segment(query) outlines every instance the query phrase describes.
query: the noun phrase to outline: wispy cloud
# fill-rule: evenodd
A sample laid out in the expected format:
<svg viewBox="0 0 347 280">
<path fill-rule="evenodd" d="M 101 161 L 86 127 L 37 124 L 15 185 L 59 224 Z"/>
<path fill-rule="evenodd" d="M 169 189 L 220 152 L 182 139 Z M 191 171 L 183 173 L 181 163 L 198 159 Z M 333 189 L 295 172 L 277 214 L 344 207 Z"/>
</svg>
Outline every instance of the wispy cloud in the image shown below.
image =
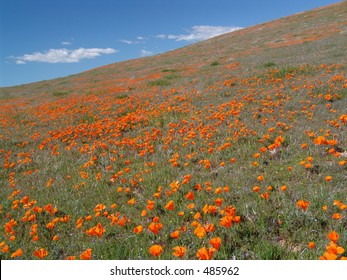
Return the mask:
<svg viewBox="0 0 347 280">
<path fill-rule="evenodd" d="M 198 26 L 194 26 L 190 29 L 192 30 L 187 30 L 187 34 L 176 35 L 168 34 L 170 35 L 160 34 L 156 36 L 156 37 L 160 39 L 169 39 L 179 41 L 199 41 L 206 40 L 213 37 L 223 34 L 235 31 L 243 28 L 239 27 L 219 26 L 204 25 L 200 25 Z"/>
<path fill-rule="evenodd" d="M 147 40 L 149 39 L 147 38 L 142 36 L 138 36 L 137 35 L 136 40 L 132 40 L 122 39 L 118 41 L 129 45 L 138 44 L 144 44 L 146 39 Z"/>
<path fill-rule="evenodd" d="M 126 44 L 131 45 L 135 43 L 134 41 L 122 39 L 123 40 L 119 40 L 119 42 Z"/>
<path fill-rule="evenodd" d="M 142 50 L 140 52 L 141 57 L 149 56 L 153 55 L 153 52 L 152 51 Z"/>
<path fill-rule="evenodd" d="M 105 54 L 111 54 L 117 52 L 117 50 L 110 48 L 81 48 L 73 50 L 69 50 L 65 48 L 61 49 L 51 49 L 45 52 L 37 52 L 30 54 L 26 54 L 22 56 L 17 57 L 13 57 L 16 61 L 17 64 L 24 64 L 28 62 L 35 62 L 56 63 L 74 63 L 78 62 L 83 59 L 91 59 L 99 56 Z"/>
<path fill-rule="evenodd" d="M 71 45 L 71 42 L 67 41 L 64 41 L 60 43 L 63 45 Z"/>
</svg>

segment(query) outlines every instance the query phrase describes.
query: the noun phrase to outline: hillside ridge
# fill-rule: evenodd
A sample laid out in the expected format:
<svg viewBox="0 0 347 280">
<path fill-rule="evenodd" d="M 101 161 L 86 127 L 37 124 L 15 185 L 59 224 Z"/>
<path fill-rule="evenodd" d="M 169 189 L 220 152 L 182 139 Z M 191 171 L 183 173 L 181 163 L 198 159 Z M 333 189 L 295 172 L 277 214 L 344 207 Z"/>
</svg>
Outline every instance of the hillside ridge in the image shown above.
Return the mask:
<svg viewBox="0 0 347 280">
<path fill-rule="evenodd" d="M 346 18 L 347 2 L 343 2 L 337 3 L 273 20 L 253 26 L 229 33 L 223 34 L 213 38 L 193 44 L 174 50 L 148 57 L 133 59 L 109 64 L 68 76 L 45 81 L 40 81 L 29 84 L 0 88 L 0 93 L 12 91 L 17 92 L 26 91 L 33 92 L 44 84 L 51 83 L 59 85 L 70 79 L 73 84 L 75 79 L 89 79 L 88 75 L 91 74 L 98 76 L 102 75 L 105 69 L 109 70 L 113 69 L 117 77 L 128 78 L 134 75 L 139 76 L 144 67 L 148 72 L 151 63 L 156 64 L 173 65 L 172 61 L 168 62 L 164 60 L 175 60 L 175 64 L 194 64 L 197 60 L 209 62 L 220 58 L 220 56 L 228 61 L 248 56 L 251 57 L 253 53 L 264 53 L 265 55 L 274 48 L 291 47 L 318 40 L 324 40 L 324 38 L 338 36 L 341 34 L 347 34 Z M 313 20 L 313 27 L 307 27 L 308 23 L 304 24 L 306 20 Z M 133 67 L 138 64 L 142 64 L 142 66 L 137 66 L 132 70 L 123 71 L 124 69 Z M 340 44 L 342 54 L 346 47 Z M 277 34 L 270 33 L 277 29 Z M 329 14 L 329 17 L 324 17 L 324 14 Z M 194 52 L 199 54 L 194 58 Z M 289 26 L 293 34 L 289 33 Z M 140 67 L 141 70 L 135 68 Z M 32 85 L 33 89 L 29 89 Z"/>
</svg>

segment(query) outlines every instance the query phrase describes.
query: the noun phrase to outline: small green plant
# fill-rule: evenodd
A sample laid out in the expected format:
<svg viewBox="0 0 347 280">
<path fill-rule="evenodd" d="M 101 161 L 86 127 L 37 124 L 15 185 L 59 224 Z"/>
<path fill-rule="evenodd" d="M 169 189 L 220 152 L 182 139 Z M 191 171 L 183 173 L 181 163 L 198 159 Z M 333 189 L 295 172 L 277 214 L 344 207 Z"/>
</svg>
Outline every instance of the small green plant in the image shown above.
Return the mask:
<svg viewBox="0 0 347 280">
<path fill-rule="evenodd" d="M 58 92 L 53 92 L 53 96 L 55 97 L 59 97 L 68 95 L 69 93 L 70 92 L 56 91 Z"/>
<path fill-rule="evenodd" d="M 165 73 L 169 72 L 174 73 L 179 71 L 176 69 L 164 69 L 160 72 Z"/>
<path fill-rule="evenodd" d="M 212 66 L 218 66 L 220 63 L 218 61 L 214 61 L 209 65 Z"/>
<path fill-rule="evenodd" d="M 264 64 L 264 67 L 268 68 L 276 66 L 277 65 L 273 62 L 268 62 Z"/>
<path fill-rule="evenodd" d="M 126 94 L 119 94 L 115 95 L 115 98 L 118 99 L 124 99 L 128 97 L 128 95 Z"/>
<path fill-rule="evenodd" d="M 169 81 L 166 79 L 157 79 L 159 80 L 149 81 L 148 84 L 150 86 L 166 86 L 170 85 L 170 81 Z"/>
<path fill-rule="evenodd" d="M 171 80 L 179 77 L 179 75 L 175 74 L 172 74 L 164 76 L 164 79 L 169 80 Z"/>
</svg>

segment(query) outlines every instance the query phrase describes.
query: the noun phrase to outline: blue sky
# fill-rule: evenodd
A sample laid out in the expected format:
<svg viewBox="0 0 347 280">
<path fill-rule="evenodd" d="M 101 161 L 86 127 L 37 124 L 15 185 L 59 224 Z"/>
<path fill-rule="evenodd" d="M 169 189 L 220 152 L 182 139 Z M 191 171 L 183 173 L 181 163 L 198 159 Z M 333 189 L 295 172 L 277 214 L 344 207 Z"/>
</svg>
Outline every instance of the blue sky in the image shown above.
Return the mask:
<svg viewBox="0 0 347 280">
<path fill-rule="evenodd" d="M 252 0 L 241 0 L 237 1 L 229 0 L 173 0 L 167 1 L 149 0 L 13 0 L 0 0 L 0 87 L 16 85 L 66 76 L 104 65 L 125 60 L 162 53 L 177 48 L 224 33 L 254 25 L 296 13 L 338 2 L 326 0 L 293 0 L 289 1 L 269 0 L 256 1 Z"/>
</svg>

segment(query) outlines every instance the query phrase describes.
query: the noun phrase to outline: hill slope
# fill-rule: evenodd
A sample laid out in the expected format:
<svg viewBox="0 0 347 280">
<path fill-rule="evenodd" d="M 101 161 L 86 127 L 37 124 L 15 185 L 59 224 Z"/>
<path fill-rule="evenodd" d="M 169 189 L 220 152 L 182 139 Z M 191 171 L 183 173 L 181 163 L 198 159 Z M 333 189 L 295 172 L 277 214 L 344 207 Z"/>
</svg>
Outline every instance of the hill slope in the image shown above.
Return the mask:
<svg viewBox="0 0 347 280">
<path fill-rule="evenodd" d="M 160 253 L 165 260 L 180 256 L 184 259 L 208 258 L 223 259 L 295 259 L 342 258 L 347 256 L 342 249 L 347 243 L 346 193 L 347 143 L 346 131 L 347 115 L 347 80 L 345 76 L 347 45 L 347 2 L 336 4 L 241 30 L 160 55 L 113 64 L 64 78 L 15 87 L 0 89 L 0 142 L 1 224 L 0 239 L 2 260 L 14 257 L 27 259 L 38 258 L 149 259 Z"/>
</svg>

